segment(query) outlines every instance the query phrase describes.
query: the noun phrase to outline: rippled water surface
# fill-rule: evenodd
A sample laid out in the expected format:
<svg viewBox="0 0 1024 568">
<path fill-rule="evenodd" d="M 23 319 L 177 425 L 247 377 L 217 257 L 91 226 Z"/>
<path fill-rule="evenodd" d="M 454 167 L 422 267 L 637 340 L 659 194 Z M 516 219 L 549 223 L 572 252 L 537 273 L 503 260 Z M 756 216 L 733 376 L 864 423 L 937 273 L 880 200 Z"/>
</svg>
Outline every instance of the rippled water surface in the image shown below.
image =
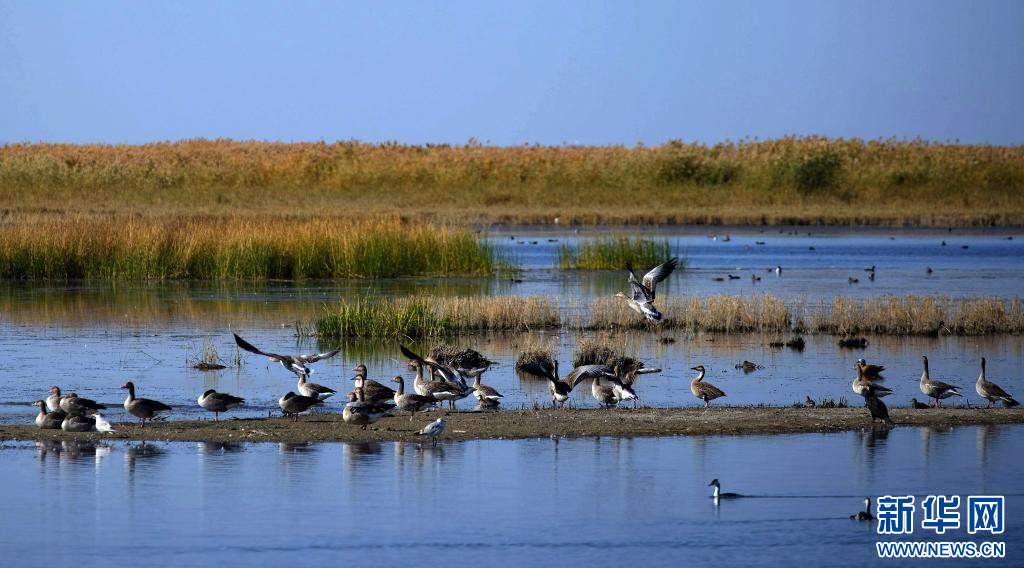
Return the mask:
<svg viewBox="0 0 1024 568">
<path fill-rule="evenodd" d="M 874 524 L 848 520 L 866 495 L 929 494 L 1007 494 L 1006 562 L 978 561 L 975 565 L 1015 565 L 1024 541 L 1024 487 L 1019 467 L 1024 435 L 1020 425 L 942 429 L 898 428 L 892 431 L 788 436 L 545 439 L 512 441 L 443 442 L 436 447 L 402 443 L 341 444 L 79 443 L 10 443 L 0 448 L 0 495 L 5 506 L 0 528 L 0 549 L 19 566 L 196 565 L 404 565 L 426 562 L 454 565 L 522 564 L 639 565 L 808 565 L 857 566 L 876 562 Z M 725 490 L 749 496 L 714 505 L 707 483 L 719 477 Z M 993 540 L 953 530 L 940 540 Z M 937 540 L 935 533 L 921 529 L 919 514 L 913 540 Z"/>
</svg>

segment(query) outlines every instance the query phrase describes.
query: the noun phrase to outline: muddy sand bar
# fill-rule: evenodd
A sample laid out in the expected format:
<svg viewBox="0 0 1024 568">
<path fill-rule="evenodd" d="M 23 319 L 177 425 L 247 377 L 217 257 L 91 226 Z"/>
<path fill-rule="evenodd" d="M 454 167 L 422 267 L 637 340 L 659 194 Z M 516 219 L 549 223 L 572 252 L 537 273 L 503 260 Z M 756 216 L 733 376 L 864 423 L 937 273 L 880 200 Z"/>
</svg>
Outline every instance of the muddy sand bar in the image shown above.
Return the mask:
<svg viewBox="0 0 1024 568">
<path fill-rule="evenodd" d="M 241 441 L 278 442 L 328 442 L 403 441 L 420 440 L 412 433 L 439 416 L 445 416 L 447 428 L 441 439 L 514 439 L 558 436 L 577 437 L 600 436 L 725 435 L 830 432 L 871 428 L 870 416 L 865 408 L 715 407 L 708 411 L 694 408 L 515 410 L 496 412 L 421 412 L 411 423 L 407 415 L 384 419 L 365 430 L 344 423 L 339 414 L 316 414 L 295 420 L 282 418 L 152 422 L 144 429 L 135 424 L 114 424 L 117 432 L 104 435 L 97 433 L 74 434 L 55 430 L 41 430 L 30 424 L 0 426 L 0 440 L 114 439 L 218 442 Z M 898 426 L 951 427 L 965 425 L 1024 424 L 1024 409 L 982 409 L 944 408 L 922 410 L 892 409 L 891 416 Z"/>
</svg>

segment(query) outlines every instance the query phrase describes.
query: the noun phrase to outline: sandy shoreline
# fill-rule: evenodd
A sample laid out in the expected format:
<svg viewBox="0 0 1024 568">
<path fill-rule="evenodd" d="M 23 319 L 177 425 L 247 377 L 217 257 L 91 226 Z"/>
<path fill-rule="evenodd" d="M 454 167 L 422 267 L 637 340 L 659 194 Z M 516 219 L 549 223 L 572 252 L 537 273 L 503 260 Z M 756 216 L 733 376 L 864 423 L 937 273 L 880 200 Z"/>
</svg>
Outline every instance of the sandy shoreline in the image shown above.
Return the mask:
<svg viewBox="0 0 1024 568">
<path fill-rule="evenodd" d="M 573 437 L 608 436 L 734 435 L 833 432 L 871 428 L 871 420 L 864 408 L 816 409 L 781 407 L 719 407 L 707 411 L 691 408 L 656 409 L 652 408 L 611 410 L 584 409 L 558 410 L 513 410 L 498 412 L 435 412 L 418 414 L 411 423 L 407 416 L 386 418 L 364 431 L 344 423 L 339 414 L 322 414 L 300 417 L 298 421 L 283 418 L 176 421 L 150 424 L 144 429 L 135 424 L 116 424 L 117 433 L 103 435 L 96 433 L 73 434 L 55 430 L 41 430 L 32 425 L 0 425 L 0 440 L 108 439 L 219 442 L 314 442 L 415 441 L 414 432 L 440 415 L 444 416 L 448 425 L 442 439 L 466 440 L 477 439 L 515 439 L 560 436 Z M 893 409 L 890 414 L 898 426 L 921 426 L 942 428 L 971 425 L 1024 423 L 1024 412 L 1020 409 L 931 409 L 925 410 Z"/>
</svg>

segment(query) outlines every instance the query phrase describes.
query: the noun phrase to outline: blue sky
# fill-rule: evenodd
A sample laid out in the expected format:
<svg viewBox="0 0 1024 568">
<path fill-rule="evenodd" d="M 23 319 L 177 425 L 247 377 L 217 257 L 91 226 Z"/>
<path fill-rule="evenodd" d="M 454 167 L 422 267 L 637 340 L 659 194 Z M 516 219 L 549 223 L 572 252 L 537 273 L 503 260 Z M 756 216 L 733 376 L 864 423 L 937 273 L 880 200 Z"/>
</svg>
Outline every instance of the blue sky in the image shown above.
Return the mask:
<svg viewBox="0 0 1024 568">
<path fill-rule="evenodd" d="M 812 134 L 868 138 L 905 138 L 999 144 L 1024 144 L 1024 1 L 897 1 L 555 2 L 551 1 L 275 2 L 65 2 L 0 0 L 0 142 L 78 142 L 133 143 L 200 137 L 293 141 L 344 140 L 465 143 L 471 137 L 494 144 L 656 144 L 671 139 L 704 142 Z"/>
</svg>

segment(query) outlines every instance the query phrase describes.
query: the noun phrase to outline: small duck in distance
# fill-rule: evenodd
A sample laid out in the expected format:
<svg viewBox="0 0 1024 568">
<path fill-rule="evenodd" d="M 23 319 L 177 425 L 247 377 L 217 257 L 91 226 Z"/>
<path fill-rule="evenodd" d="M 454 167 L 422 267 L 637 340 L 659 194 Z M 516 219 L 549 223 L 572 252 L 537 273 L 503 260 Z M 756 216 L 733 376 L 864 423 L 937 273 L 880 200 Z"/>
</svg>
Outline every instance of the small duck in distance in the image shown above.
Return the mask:
<svg viewBox="0 0 1024 568">
<path fill-rule="evenodd" d="M 721 488 L 719 480 L 716 478 L 711 481 L 708 485 L 714 487 L 712 498 L 716 500 L 723 499 L 733 499 L 743 497 L 742 495 L 735 493 L 725 493 L 721 492 Z"/>
<path fill-rule="evenodd" d="M 656 322 L 662 320 L 662 315 L 654 305 L 657 284 L 665 280 L 677 266 L 678 262 L 676 258 L 670 258 L 669 260 L 655 267 L 645 274 L 642 281 L 637 280 L 631 264 L 627 264 L 627 270 L 629 274 L 630 296 L 620 292 L 616 293 L 615 297 L 625 299 L 630 308 L 640 314 L 649 321 Z"/>
<path fill-rule="evenodd" d="M 872 521 L 876 519 L 871 512 L 871 501 L 870 497 L 864 499 L 865 509 L 864 511 L 860 511 L 857 513 L 849 517 L 850 519 L 860 521 Z"/>
</svg>

